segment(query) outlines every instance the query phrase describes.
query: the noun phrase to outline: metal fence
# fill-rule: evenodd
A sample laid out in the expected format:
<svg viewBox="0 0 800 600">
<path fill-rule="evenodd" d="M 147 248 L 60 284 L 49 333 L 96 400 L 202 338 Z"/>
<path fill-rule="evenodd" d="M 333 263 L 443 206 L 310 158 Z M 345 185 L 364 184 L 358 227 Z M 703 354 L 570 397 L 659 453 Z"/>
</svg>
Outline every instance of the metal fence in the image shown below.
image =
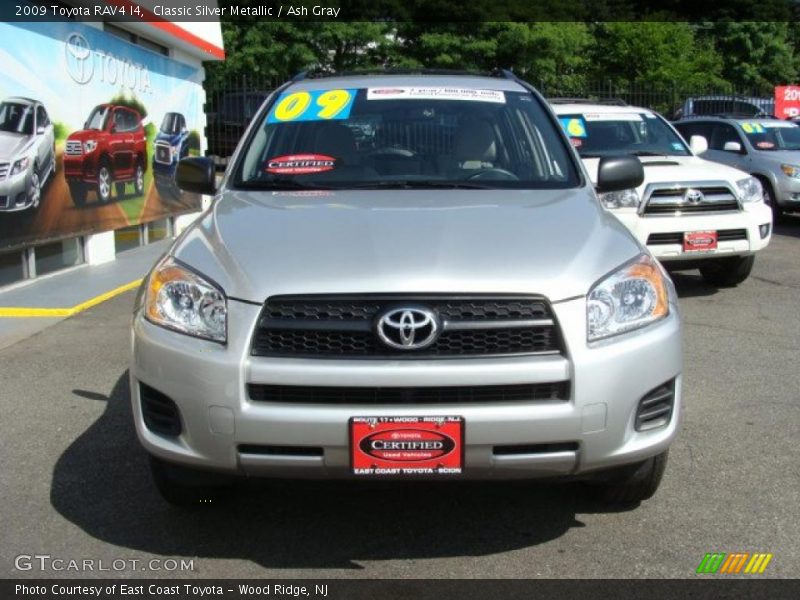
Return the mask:
<svg viewBox="0 0 800 600">
<path fill-rule="evenodd" d="M 651 109 L 659 112 L 671 120 L 693 113 L 704 114 L 734 113 L 739 114 L 773 114 L 774 106 L 773 100 L 764 94 L 762 90 L 708 89 L 689 89 L 678 84 L 656 86 L 642 83 L 615 84 L 611 82 L 599 82 L 573 87 L 556 86 L 531 80 L 544 96 L 550 99 L 574 98 L 602 102 L 618 102 Z M 243 76 L 239 77 L 214 78 L 207 92 L 207 102 L 205 108 L 207 119 L 206 135 L 208 142 L 207 155 L 217 157 L 218 165 L 224 166 L 251 119 L 269 92 L 282 83 L 266 77 Z"/>
</svg>

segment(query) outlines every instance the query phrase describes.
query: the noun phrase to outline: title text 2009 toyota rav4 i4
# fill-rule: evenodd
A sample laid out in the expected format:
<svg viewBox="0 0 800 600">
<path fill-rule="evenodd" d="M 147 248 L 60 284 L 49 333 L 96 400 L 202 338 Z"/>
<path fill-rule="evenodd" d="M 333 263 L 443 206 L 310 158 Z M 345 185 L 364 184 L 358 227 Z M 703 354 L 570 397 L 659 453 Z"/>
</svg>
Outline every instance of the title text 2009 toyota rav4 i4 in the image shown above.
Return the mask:
<svg viewBox="0 0 800 600">
<path fill-rule="evenodd" d="M 155 481 L 166 499 L 180 504 L 206 498 L 232 475 L 368 479 L 441 478 L 499 479 L 562 476 L 584 479 L 609 500 L 630 502 L 650 498 L 659 484 L 678 425 L 681 396 L 681 337 L 674 287 L 656 260 L 597 200 L 595 190 L 553 113 L 538 93 L 511 75 L 492 77 L 418 74 L 297 79 L 274 92 L 256 116 L 234 156 L 211 209 L 179 239 L 148 276 L 137 299 L 133 323 L 132 406 L 138 437 L 151 456 Z M 622 155 L 601 160 L 596 186 L 603 192 L 637 187 L 644 176 L 638 158 Z M 214 165 L 204 158 L 186 158 L 179 164 L 178 183 L 189 192 L 214 193 Z"/>
</svg>

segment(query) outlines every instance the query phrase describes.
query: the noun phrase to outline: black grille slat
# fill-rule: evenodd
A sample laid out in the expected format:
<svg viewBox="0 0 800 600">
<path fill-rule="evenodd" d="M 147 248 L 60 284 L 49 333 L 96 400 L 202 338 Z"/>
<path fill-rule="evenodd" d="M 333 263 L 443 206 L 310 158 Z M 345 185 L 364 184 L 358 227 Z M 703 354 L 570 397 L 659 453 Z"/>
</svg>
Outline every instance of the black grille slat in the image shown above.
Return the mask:
<svg viewBox="0 0 800 600">
<path fill-rule="evenodd" d="M 486 386 L 416 387 L 401 388 L 395 387 L 326 387 L 249 384 L 248 391 L 251 400 L 261 402 L 308 404 L 446 404 L 516 402 L 530 401 L 539 402 L 568 400 L 570 391 L 569 381 L 548 383 Z"/>
<path fill-rule="evenodd" d="M 664 233 L 656 233 L 650 234 L 647 241 L 647 245 L 683 244 L 683 232 L 666 232 Z M 717 230 L 717 237 L 718 241 L 728 241 L 747 240 L 747 229 L 729 229 L 727 230 Z"/>
<path fill-rule="evenodd" d="M 498 356 L 562 352 L 560 338 L 549 304 L 539 296 L 511 297 L 469 297 L 410 295 L 386 296 L 287 296 L 270 298 L 265 304 L 254 335 L 251 353 L 256 356 L 331 358 L 400 358 Z M 435 312 L 445 328 L 433 344 L 418 350 L 393 349 L 380 342 L 374 330 L 374 321 L 384 310 L 405 304 L 423 306 Z"/>
</svg>

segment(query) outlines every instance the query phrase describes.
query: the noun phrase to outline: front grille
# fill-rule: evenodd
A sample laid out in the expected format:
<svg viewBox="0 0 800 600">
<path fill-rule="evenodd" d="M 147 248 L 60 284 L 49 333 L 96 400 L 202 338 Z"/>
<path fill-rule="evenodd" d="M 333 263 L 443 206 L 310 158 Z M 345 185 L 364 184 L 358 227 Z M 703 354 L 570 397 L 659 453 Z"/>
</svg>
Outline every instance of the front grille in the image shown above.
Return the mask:
<svg viewBox="0 0 800 600">
<path fill-rule="evenodd" d="M 82 155 L 82 145 L 80 141 L 67 141 L 65 148 L 65 154 L 70 155 Z"/>
<path fill-rule="evenodd" d="M 248 384 L 249 399 L 259 402 L 265 402 L 295 404 L 447 404 L 563 401 L 569 400 L 570 386 L 568 381 L 547 383 L 480 386 L 421 387 L 326 387 Z"/>
<path fill-rule="evenodd" d="M 539 296 L 491 297 L 402 296 L 340 296 L 336 297 L 304 296 L 270 298 L 264 306 L 253 340 L 252 354 L 256 356 L 279 356 L 329 358 L 383 358 L 460 357 L 555 353 L 562 352 L 560 336 L 548 303 Z M 375 321 L 384 311 L 399 306 L 422 306 L 436 314 L 441 325 L 441 333 L 431 345 L 417 350 L 394 349 L 381 342 L 375 331 Z"/>
<path fill-rule="evenodd" d="M 665 426 L 670 422 L 674 405 L 675 395 L 675 379 L 652 390 L 640 400 L 635 420 L 635 429 L 638 431 L 646 431 Z"/>
<path fill-rule="evenodd" d="M 146 426 L 152 432 L 172 437 L 177 436 L 181 433 L 182 429 L 179 411 L 177 405 L 169 397 L 155 389 L 140 382 L 140 396 L 143 419 Z"/>
<path fill-rule="evenodd" d="M 647 245 L 658 245 L 677 244 L 682 245 L 684 232 L 669 232 L 667 233 L 658 233 L 650 234 L 647 241 Z M 746 229 L 730 229 L 726 230 L 717 230 L 717 237 L 718 241 L 730 241 L 747 240 L 747 233 Z"/>
<path fill-rule="evenodd" d="M 172 161 L 171 152 L 171 148 L 168 143 L 159 142 L 155 144 L 155 161 L 164 164 L 170 164 Z"/>
<path fill-rule="evenodd" d="M 735 192 L 725 185 L 696 185 L 687 184 L 674 186 L 654 187 L 645 200 L 644 215 L 651 215 L 694 214 L 712 212 L 735 212 L 739 210 L 739 205 Z M 702 193 L 702 199 L 696 202 L 688 201 L 684 197 L 688 190 L 695 190 Z"/>
<path fill-rule="evenodd" d="M 10 163 L 6 162 L 1 162 L 0 165 L 0 180 L 2 180 L 6 178 L 8 174 L 10 165 Z"/>
</svg>

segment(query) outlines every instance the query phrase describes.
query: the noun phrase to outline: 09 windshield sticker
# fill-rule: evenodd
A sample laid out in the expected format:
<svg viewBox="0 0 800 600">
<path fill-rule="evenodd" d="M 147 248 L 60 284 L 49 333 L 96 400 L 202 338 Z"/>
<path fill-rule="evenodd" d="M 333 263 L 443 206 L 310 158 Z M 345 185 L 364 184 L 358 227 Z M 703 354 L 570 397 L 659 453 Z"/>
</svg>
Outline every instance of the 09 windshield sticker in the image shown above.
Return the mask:
<svg viewBox="0 0 800 600">
<path fill-rule="evenodd" d="M 283 92 L 268 114 L 267 123 L 338 120 L 348 119 L 358 89 L 334 89 L 327 90 Z"/>
<path fill-rule="evenodd" d="M 487 102 L 504 104 L 506 100 L 504 92 L 495 90 L 447 87 L 399 87 L 367 88 L 367 100 L 395 100 L 399 99 L 420 100 L 453 100 Z"/>
<path fill-rule="evenodd" d="M 334 169 L 336 165 L 336 158 L 327 155 L 319 154 L 307 153 L 303 154 L 283 155 L 268 159 L 265 164 L 264 170 L 269 173 L 281 175 L 292 175 L 292 176 L 326 172 Z"/>
<path fill-rule="evenodd" d="M 588 136 L 584 120 L 581 118 L 566 117 L 558 119 L 562 127 L 569 137 L 574 138 L 585 138 Z"/>
</svg>

